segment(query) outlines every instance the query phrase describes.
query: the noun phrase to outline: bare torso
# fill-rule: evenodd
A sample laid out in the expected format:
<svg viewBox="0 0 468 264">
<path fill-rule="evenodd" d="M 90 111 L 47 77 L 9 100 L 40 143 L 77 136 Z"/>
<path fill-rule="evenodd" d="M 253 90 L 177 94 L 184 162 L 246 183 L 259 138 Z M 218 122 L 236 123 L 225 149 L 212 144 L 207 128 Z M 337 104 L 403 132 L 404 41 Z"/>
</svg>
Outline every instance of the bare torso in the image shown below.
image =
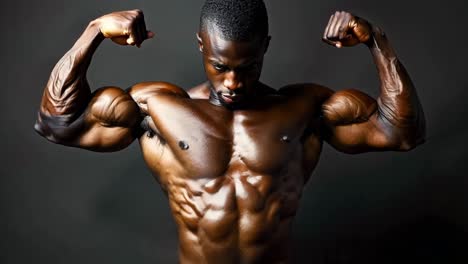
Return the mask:
<svg viewBox="0 0 468 264">
<path fill-rule="evenodd" d="M 288 259 L 290 227 L 291 221 L 297 210 L 303 187 L 316 163 L 321 150 L 321 141 L 316 133 L 313 120 L 319 108 L 297 96 L 288 96 L 276 94 L 266 96 L 257 102 L 254 109 L 232 110 L 211 104 L 205 99 L 193 99 L 164 95 L 158 96 L 148 101 L 149 115 L 158 129 L 153 137 L 146 132 L 140 139 L 144 159 L 168 195 L 171 209 L 178 225 L 180 245 L 180 263 L 286 263 Z"/>
<path fill-rule="evenodd" d="M 108 14 L 91 21 L 75 44 L 57 63 L 51 74 L 42 98 L 35 129 L 39 134 L 54 143 L 101 152 L 122 150 L 139 137 L 144 159 L 167 194 L 179 231 L 181 263 L 288 263 L 290 224 L 297 210 L 302 191 L 319 158 L 323 138 L 335 149 L 348 153 L 395 150 L 408 151 L 425 141 L 425 117 L 415 89 L 407 72 L 396 56 L 383 31 L 364 20 L 342 11 L 331 16 L 323 37 L 324 41 L 336 47 L 353 46 L 362 43 L 368 47 L 376 64 L 380 80 L 380 94 L 377 101 L 364 93 L 353 89 L 347 89 L 336 92 L 317 85 L 299 85 L 289 86 L 277 92 L 264 86 L 260 97 L 257 88 L 264 56 L 270 39 L 243 41 L 226 40 L 214 29 L 197 35 L 207 77 L 215 94 L 231 103 L 245 96 L 255 100 L 250 106 L 232 110 L 208 100 L 207 83 L 187 92 L 178 87 L 162 82 L 143 83 L 137 84 L 127 91 L 111 86 L 92 91 L 85 77 L 94 52 L 104 39 L 108 38 L 121 45 L 138 45 L 155 34 L 146 30 L 142 10 L 127 10 Z M 140 122 L 148 131 L 140 134 Z"/>
</svg>

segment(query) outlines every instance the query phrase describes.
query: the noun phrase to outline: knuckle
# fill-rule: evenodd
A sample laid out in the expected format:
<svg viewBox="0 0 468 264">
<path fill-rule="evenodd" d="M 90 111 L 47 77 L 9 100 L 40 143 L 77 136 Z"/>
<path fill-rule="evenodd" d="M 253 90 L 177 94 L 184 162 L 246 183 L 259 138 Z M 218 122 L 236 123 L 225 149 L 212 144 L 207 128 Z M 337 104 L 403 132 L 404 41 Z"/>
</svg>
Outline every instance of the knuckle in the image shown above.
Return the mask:
<svg viewBox="0 0 468 264">
<path fill-rule="evenodd" d="M 134 24 L 130 21 L 126 23 L 125 24 L 123 27 L 125 29 L 129 32 L 133 31 L 132 30 L 132 24 Z"/>
</svg>

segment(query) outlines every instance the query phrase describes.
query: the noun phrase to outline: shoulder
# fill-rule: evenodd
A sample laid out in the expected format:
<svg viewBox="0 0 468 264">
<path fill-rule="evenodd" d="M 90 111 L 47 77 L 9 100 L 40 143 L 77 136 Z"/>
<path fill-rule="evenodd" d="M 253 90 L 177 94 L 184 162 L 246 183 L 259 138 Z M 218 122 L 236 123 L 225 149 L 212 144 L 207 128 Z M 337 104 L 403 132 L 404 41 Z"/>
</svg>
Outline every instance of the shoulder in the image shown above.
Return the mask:
<svg viewBox="0 0 468 264">
<path fill-rule="evenodd" d="M 338 125 L 366 121 L 369 117 L 376 109 L 376 101 L 368 95 L 356 89 L 344 89 L 336 92 L 331 89 L 321 85 L 312 83 L 305 83 L 303 84 L 294 84 L 283 87 L 279 91 L 280 93 L 290 97 L 298 98 L 297 100 L 320 107 L 321 115 L 331 124 Z"/>
<path fill-rule="evenodd" d="M 154 82 L 144 82 L 138 83 L 134 85 L 127 89 L 128 94 L 135 99 L 139 99 L 146 98 L 151 95 L 162 94 L 173 95 L 183 97 L 189 97 L 188 93 L 183 89 L 177 85 L 166 82 L 152 81 Z"/>
<path fill-rule="evenodd" d="M 278 92 L 279 94 L 287 97 L 296 98 L 307 101 L 307 102 L 312 103 L 321 104 L 331 97 L 335 93 L 331 89 L 321 85 L 313 83 L 300 83 L 296 84 L 291 84 L 280 88 Z"/>
<path fill-rule="evenodd" d="M 143 82 L 134 85 L 126 90 L 127 92 L 137 104 L 140 109 L 143 113 L 147 113 L 149 100 L 156 100 L 159 98 L 167 97 L 172 98 L 191 98 L 185 90 L 178 86 L 167 82 Z"/>
</svg>

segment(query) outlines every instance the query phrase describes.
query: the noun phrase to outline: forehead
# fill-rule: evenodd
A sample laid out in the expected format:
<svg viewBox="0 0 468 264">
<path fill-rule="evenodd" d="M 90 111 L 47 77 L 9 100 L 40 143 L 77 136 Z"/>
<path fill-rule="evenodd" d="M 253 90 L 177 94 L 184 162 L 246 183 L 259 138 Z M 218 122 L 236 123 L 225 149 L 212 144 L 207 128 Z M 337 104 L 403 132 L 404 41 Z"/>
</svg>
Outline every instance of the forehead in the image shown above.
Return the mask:
<svg viewBox="0 0 468 264">
<path fill-rule="evenodd" d="M 200 36 L 202 40 L 203 46 L 203 51 L 204 55 L 217 59 L 222 60 L 228 60 L 251 59 L 256 58 L 263 55 L 263 39 L 259 38 L 254 38 L 254 39 L 245 41 L 229 40 L 223 37 L 222 33 L 213 25 L 211 25 L 201 32 L 200 31 Z"/>
</svg>

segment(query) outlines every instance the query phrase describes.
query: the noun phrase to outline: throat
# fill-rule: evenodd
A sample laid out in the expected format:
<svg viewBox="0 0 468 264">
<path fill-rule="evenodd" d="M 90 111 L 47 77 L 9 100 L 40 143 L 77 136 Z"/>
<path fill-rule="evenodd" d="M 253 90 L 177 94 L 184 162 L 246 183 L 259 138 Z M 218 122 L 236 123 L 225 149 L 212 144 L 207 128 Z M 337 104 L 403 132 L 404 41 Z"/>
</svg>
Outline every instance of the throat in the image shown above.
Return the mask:
<svg viewBox="0 0 468 264">
<path fill-rule="evenodd" d="M 223 106 L 223 103 L 222 105 L 221 100 L 218 94 L 216 93 L 211 89 L 210 88 L 209 102 L 214 105 L 219 106 Z"/>
</svg>

